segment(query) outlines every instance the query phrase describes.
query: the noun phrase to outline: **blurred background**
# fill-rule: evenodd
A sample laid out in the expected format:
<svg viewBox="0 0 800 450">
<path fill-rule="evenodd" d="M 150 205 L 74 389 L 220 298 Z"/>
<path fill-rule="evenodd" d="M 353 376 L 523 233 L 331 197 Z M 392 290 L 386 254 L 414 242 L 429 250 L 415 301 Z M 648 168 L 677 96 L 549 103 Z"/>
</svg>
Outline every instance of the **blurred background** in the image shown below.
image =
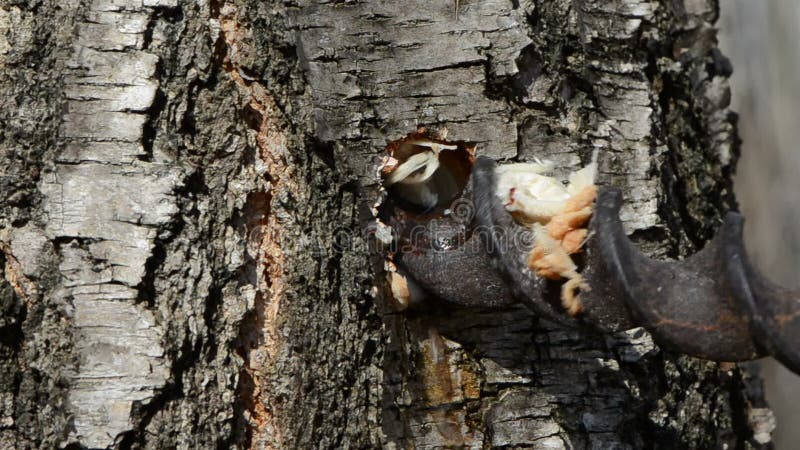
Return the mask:
<svg viewBox="0 0 800 450">
<path fill-rule="evenodd" d="M 734 70 L 731 80 L 732 108 L 740 114 L 739 129 L 742 140 L 742 154 L 735 179 L 736 191 L 742 211 L 746 217 L 745 238 L 748 251 L 761 270 L 775 281 L 790 287 L 800 287 L 800 114 L 800 33 L 800 3 L 795 0 L 722 0 L 720 4 L 719 36 L 721 51 L 731 59 Z M 776 450 L 800 449 L 800 378 L 770 359 L 762 364 L 767 397 L 777 419 L 777 427 L 773 435 Z"/>
</svg>

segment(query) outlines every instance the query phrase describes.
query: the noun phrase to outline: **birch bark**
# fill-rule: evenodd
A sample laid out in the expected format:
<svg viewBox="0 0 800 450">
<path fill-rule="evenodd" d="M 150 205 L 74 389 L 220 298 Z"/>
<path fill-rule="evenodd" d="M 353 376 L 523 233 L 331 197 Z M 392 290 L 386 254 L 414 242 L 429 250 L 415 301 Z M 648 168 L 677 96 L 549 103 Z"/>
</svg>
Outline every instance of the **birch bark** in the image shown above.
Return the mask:
<svg viewBox="0 0 800 450">
<path fill-rule="evenodd" d="M 547 157 L 566 169 L 579 166 L 599 147 L 602 183 L 621 186 L 626 192 L 625 224 L 637 243 L 657 257 L 681 257 L 699 249 L 713 233 L 721 213 L 733 204 L 730 177 L 738 152 L 734 115 L 728 109 L 728 61 L 716 50 L 714 23 L 719 5 L 710 0 L 660 2 L 570 0 L 388 3 L 375 1 L 291 2 L 236 0 L 7 1 L 0 10 L 0 151 L 5 164 L 0 178 L 3 279 L 0 351 L 0 447 L 9 448 L 525 448 L 758 448 L 769 444 L 769 422 L 758 380 L 739 367 L 718 365 L 660 351 L 641 329 L 609 336 L 559 328 L 516 306 L 501 310 L 456 309 L 437 304 L 398 314 L 386 295 L 381 258 L 364 236 L 379 189 L 374 159 L 388 143 L 422 126 L 448 129 L 450 138 L 475 142 L 481 155 L 521 161 Z"/>
</svg>

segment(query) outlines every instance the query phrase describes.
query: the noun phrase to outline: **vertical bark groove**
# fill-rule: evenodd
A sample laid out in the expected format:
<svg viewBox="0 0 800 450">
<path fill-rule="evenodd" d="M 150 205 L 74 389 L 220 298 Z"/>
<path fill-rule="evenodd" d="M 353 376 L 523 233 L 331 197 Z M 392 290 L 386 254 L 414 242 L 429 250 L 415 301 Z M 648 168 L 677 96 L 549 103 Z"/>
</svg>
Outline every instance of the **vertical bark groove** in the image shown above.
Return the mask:
<svg viewBox="0 0 800 450">
<path fill-rule="evenodd" d="M 252 263 L 255 267 L 256 293 L 252 310 L 240 329 L 240 347 L 244 361 L 242 377 L 237 393 L 247 412 L 242 425 L 242 443 L 249 448 L 281 448 L 284 440 L 281 429 L 274 416 L 281 415 L 280 403 L 266 392 L 276 376 L 275 369 L 282 342 L 276 322 L 281 311 L 281 302 L 285 295 L 282 276 L 285 269 L 284 250 L 281 246 L 282 230 L 278 218 L 270 212 L 273 199 L 292 195 L 293 186 L 288 172 L 286 156 L 281 154 L 287 143 L 280 112 L 265 87 L 260 83 L 245 79 L 241 72 L 239 52 L 248 52 L 248 42 L 238 24 L 236 6 L 220 1 L 215 7 L 220 25 L 222 61 L 226 73 L 233 81 L 247 103 L 243 108 L 245 119 L 255 133 L 255 141 L 264 165 L 258 173 L 268 181 L 264 192 L 254 193 L 245 210 Z"/>
</svg>

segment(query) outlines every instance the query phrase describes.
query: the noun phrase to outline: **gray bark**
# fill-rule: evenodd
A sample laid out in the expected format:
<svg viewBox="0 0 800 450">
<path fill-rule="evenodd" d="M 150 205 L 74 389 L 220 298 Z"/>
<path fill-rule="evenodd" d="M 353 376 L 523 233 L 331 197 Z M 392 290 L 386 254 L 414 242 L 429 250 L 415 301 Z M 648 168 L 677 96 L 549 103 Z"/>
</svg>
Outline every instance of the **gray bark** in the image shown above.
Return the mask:
<svg viewBox="0 0 800 450">
<path fill-rule="evenodd" d="M 626 190 L 625 225 L 641 246 L 657 257 L 683 257 L 702 246 L 733 201 L 730 180 L 738 149 L 733 115 L 728 109 L 728 63 L 715 47 L 716 2 L 551 1 L 415 2 L 257 2 L 245 0 L 93 0 L 62 2 L 5 2 L 0 10 L 0 149 L 3 159 L 0 240 L 3 264 L 0 381 L 0 448 L 231 448 L 518 448 L 761 447 L 769 444 L 769 420 L 757 379 L 738 366 L 714 364 L 660 351 L 641 329 L 610 336 L 559 328 L 516 306 L 501 310 L 460 309 L 434 304 L 399 314 L 387 294 L 381 255 L 362 232 L 374 219 L 369 207 L 380 197 L 375 160 L 387 143 L 423 126 L 448 130 L 450 138 L 476 142 L 479 154 L 514 160 L 549 158 L 572 169 L 600 148 L 601 181 Z"/>
</svg>

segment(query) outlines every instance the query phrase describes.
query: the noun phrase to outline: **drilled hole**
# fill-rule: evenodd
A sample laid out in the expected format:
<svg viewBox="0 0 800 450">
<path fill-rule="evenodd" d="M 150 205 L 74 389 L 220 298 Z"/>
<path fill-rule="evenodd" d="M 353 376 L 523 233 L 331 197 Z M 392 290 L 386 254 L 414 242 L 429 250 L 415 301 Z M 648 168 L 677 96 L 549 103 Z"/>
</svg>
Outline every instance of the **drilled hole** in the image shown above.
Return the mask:
<svg viewBox="0 0 800 450">
<path fill-rule="evenodd" d="M 472 166 L 474 145 L 461 141 L 448 141 L 430 136 L 424 132 L 416 132 L 388 145 L 386 150 L 390 157 L 389 161 L 383 170 L 383 183 L 389 194 L 389 199 L 394 207 L 414 216 L 441 215 L 455 200 L 461 196 L 466 186 Z"/>
</svg>

